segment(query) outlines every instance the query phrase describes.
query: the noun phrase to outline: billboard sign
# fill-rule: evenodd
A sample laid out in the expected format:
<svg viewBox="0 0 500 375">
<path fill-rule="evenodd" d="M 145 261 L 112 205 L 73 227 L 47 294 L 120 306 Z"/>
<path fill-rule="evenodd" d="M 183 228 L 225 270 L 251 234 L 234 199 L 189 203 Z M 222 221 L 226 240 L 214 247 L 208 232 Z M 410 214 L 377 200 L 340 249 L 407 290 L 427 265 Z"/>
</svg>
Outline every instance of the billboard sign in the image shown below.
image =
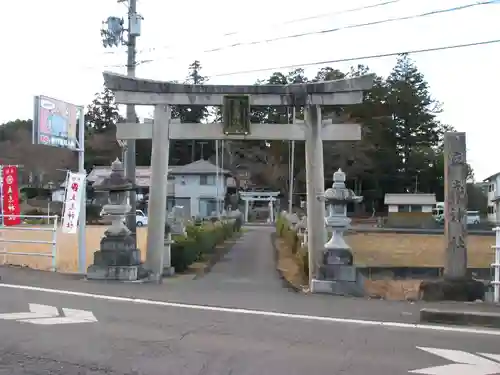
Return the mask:
<svg viewBox="0 0 500 375">
<path fill-rule="evenodd" d="M 35 102 L 33 128 L 33 143 L 38 144 L 56 147 L 69 148 L 67 149 L 76 150 L 78 145 L 77 138 L 77 114 L 82 110 L 78 106 L 55 99 L 44 96 L 35 96 Z"/>
</svg>

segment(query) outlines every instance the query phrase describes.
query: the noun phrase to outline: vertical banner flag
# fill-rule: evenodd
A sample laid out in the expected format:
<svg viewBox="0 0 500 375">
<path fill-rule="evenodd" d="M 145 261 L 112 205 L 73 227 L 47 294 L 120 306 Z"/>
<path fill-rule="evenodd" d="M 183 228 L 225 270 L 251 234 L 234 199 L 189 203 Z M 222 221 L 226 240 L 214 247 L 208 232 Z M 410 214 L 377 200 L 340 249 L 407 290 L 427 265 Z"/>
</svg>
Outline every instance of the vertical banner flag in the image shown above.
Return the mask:
<svg viewBox="0 0 500 375">
<path fill-rule="evenodd" d="M 15 166 L 11 166 L 7 165 L 2 168 L 2 204 L 3 224 L 6 226 L 12 226 L 21 224 L 19 197 L 18 182 L 18 168 Z"/>
<path fill-rule="evenodd" d="M 82 202 L 81 202 L 83 195 L 83 189 L 85 189 L 85 183 L 86 175 L 83 173 L 75 173 L 69 172 L 66 184 L 66 191 L 62 224 L 62 232 L 74 234 L 77 230 L 78 220 Z"/>
</svg>

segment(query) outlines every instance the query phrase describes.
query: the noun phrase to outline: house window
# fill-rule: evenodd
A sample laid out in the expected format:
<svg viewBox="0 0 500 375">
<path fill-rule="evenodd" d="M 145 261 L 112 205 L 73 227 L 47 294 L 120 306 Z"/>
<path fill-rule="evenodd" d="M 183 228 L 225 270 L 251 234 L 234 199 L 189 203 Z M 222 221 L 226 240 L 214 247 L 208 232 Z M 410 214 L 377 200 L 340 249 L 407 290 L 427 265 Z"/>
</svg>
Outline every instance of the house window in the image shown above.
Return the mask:
<svg viewBox="0 0 500 375">
<path fill-rule="evenodd" d="M 201 175 L 200 178 L 200 185 L 215 185 L 215 176 L 211 175 Z"/>
<path fill-rule="evenodd" d="M 494 192 L 495 190 L 495 186 L 494 184 L 490 184 L 489 187 L 489 192 Z"/>
<path fill-rule="evenodd" d="M 488 209 L 488 214 L 494 214 L 495 212 L 494 206 L 488 206 L 487 211 Z"/>
<path fill-rule="evenodd" d="M 408 205 L 399 205 L 398 207 L 398 211 L 401 212 L 410 212 L 410 206 Z"/>
<path fill-rule="evenodd" d="M 411 205 L 410 207 L 410 211 L 413 212 L 422 212 L 422 205 Z"/>
</svg>

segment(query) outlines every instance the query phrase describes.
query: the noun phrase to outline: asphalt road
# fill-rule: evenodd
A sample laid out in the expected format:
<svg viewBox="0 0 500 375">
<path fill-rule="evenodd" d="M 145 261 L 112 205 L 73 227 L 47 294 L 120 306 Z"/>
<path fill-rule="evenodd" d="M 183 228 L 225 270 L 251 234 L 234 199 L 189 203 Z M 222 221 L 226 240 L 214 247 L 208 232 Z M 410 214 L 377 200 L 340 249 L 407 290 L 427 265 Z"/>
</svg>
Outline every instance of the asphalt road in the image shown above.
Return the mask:
<svg viewBox="0 0 500 375">
<path fill-rule="evenodd" d="M 265 316 L 239 312 L 198 310 L 185 307 L 159 306 L 128 302 L 100 300 L 86 297 L 66 296 L 42 292 L 0 288 L 1 313 L 8 313 L 28 311 L 28 305 L 32 303 L 92 311 L 99 322 L 44 326 L 0 320 L 0 374 L 67 374 L 147 374 L 151 375 L 182 374 L 333 374 L 352 375 L 371 374 L 375 375 L 404 374 L 410 370 L 448 363 L 443 359 L 417 349 L 418 346 L 500 354 L 498 347 L 499 336 L 471 333 L 433 331 L 393 327 L 369 326 L 351 323 L 319 321 L 281 316 Z"/>
<path fill-rule="evenodd" d="M 326 296 L 304 296 L 284 289 L 274 271 L 267 228 L 250 230 L 224 260 L 215 267 L 209 275 L 197 280 L 173 279 L 162 285 L 87 282 L 78 277 L 0 267 L 0 314 L 27 312 L 31 303 L 54 306 L 62 312 L 63 308 L 91 311 L 98 322 L 51 325 L 38 325 L 12 320 L 0 320 L 0 375 L 96 374 L 130 375 L 201 374 L 208 375 L 285 374 L 400 375 L 416 369 L 449 364 L 450 361 L 424 351 L 420 347 L 499 354 L 500 332 L 494 331 L 414 325 L 420 304 L 398 303 Z M 475 375 L 472 367 L 462 371 L 455 369 L 448 375 Z"/>
</svg>

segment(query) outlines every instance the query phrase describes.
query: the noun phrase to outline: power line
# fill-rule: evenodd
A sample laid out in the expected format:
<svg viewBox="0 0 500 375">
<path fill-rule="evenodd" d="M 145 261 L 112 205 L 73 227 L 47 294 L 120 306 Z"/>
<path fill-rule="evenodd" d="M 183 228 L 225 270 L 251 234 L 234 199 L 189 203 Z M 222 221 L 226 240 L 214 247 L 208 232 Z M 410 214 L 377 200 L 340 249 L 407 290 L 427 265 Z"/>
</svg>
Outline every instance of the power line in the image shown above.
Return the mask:
<svg viewBox="0 0 500 375">
<path fill-rule="evenodd" d="M 500 0 L 489 0 L 487 1 L 478 1 L 474 3 L 448 8 L 431 11 L 408 16 L 396 17 L 363 23 L 344 26 L 329 29 L 325 29 L 311 32 L 307 32 L 284 36 L 247 42 L 240 42 L 201 51 L 200 53 L 207 53 L 218 52 L 227 49 L 244 46 L 254 45 L 277 42 L 278 41 L 297 38 L 314 35 L 322 35 L 343 30 L 351 29 L 376 25 L 393 22 L 420 18 L 435 15 L 463 10 L 478 6 L 485 5 L 498 4 Z M 138 64 L 150 63 L 155 61 L 155 59 L 144 59 L 146 60 L 139 61 Z M 179 56 L 169 56 L 164 59 L 174 59 Z"/>
<path fill-rule="evenodd" d="M 411 50 L 387 53 L 383 54 L 378 54 L 332 60 L 314 62 L 272 67 L 226 73 L 214 74 L 209 76 L 208 78 L 227 76 L 247 74 L 274 70 L 293 69 L 321 65 L 354 61 L 359 60 L 364 60 L 388 57 L 392 57 L 404 54 L 414 54 L 439 51 L 478 46 L 490 45 L 491 44 L 500 43 L 500 39 L 469 43 L 453 45 L 431 48 Z"/>
<path fill-rule="evenodd" d="M 392 0 L 383 2 L 355 8 L 345 10 L 319 14 L 314 16 L 305 17 L 288 21 L 283 22 L 279 24 L 276 24 L 272 27 L 281 25 L 285 25 L 317 19 L 332 16 L 334 17 L 340 15 L 361 11 L 379 7 L 388 5 L 396 3 L 402 0 Z"/>
<path fill-rule="evenodd" d="M 340 16 L 341 15 L 367 10 L 384 6 L 400 2 L 401 0 L 390 0 L 388 1 L 380 2 L 372 4 L 344 10 L 332 12 L 318 14 L 311 16 L 299 18 L 294 19 L 277 23 L 270 25 L 269 24 L 270 28 L 274 28 L 280 26 L 293 24 L 321 18 Z M 227 37 L 242 34 L 248 30 L 234 30 L 236 31 L 227 32 L 220 35 L 222 37 Z M 144 49 L 139 51 L 139 53 L 147 52 L 151 52 L 155 51 L 159 49 L 168 49 L 172 47 L 171 45 L 160 47 L 155 47 Z"/>
<path fill-rule="evenodd" d="M 412 55 L 421 53 L 434 52 L 463 48 L 488 45 L 500 43 L 500 38 L 492 40 L 468 43 L 445 46 L 430 48 L 410 50 L 380 54 L 369 55 L 331 60 L 303 63 L 290 65 L 269 67 L 265 68 L 260 68 L 248 70 L 214 74 L 207 76 L 207 78 L 222 77 L 227 76 L 248 74 L 269 71 L 273 70 L 292 69 L 337 63 L 357 61 L 360 60 L 366 60 L 389 57 L 392 57 L 404 54 Z M 125 65 L 106 65 L 101 67 L 95 67 L 95 69 L 125 67 Z"/>
</svg>

